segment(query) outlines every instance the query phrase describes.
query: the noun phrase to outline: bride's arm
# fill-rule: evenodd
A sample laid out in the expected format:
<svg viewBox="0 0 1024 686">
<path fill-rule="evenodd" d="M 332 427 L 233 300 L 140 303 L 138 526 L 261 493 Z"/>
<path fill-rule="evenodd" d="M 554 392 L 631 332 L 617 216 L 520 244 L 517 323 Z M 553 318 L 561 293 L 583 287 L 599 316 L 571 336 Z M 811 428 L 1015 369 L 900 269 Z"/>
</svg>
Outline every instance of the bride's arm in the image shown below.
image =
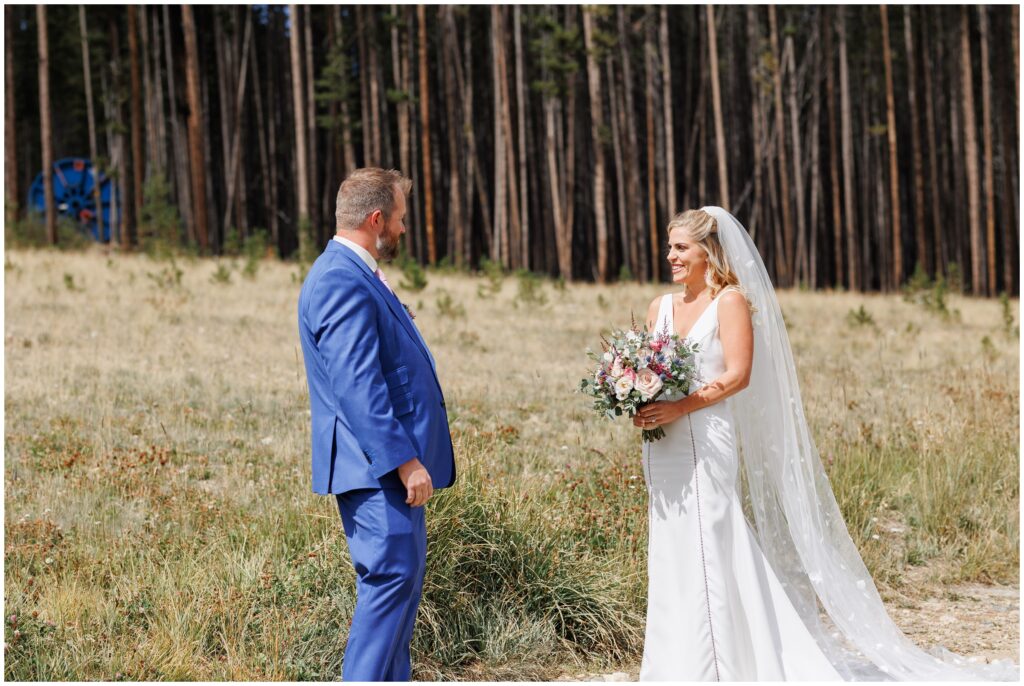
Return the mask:
<svg viewBox="0 0 1024 686">
<path fill-rule="evenodd" d="M 753 355 L 753 334 L 750 310 L 746 300 L 739 292 L 730 292 L 723 295 L 718 307 L 719 330 L 726 370 L 718 377 L 697 391 L 677 401 L 655 402 L 640 409 L 634 423 L 647 428 L 670 423 L 687 414 L 721 401 L 745 388 L 749 382 Z M 643 420 L 653 420 L 652 424 L 643 425 Z"/>
</svg>

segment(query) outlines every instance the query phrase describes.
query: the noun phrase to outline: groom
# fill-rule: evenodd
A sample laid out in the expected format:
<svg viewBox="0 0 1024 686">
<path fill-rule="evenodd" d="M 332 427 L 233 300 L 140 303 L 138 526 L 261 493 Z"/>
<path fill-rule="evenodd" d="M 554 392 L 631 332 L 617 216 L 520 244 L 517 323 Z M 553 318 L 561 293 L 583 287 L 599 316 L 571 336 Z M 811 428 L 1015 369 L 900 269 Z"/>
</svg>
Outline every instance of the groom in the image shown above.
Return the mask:
<svg viewBox="0 0 1024 686">
<path fill-rule="evenodd" d="M 410 677 L 410 642 L 422 588 L 426 559 L 426 532 L 423 506 L 435 489 L 450 486 L 455 476 L 453 452 L 443 397 L 431 355 L 405 307 L 395 295 L 377 264 L 395 258 L 404 226 L 410 180 L 395 170 L 366 168 L 354 170 L 339 188 L 336 212 L 337 234 L 312 266 L 302 286 L 298 310 L 298 323 L 310 397 L 312 432 L 312 480 L 314 493 L 335 494 L 357 579 L 357 600 L 344 657 L 342 678 L 346 681 L 407 681 Z"/>
</svg>

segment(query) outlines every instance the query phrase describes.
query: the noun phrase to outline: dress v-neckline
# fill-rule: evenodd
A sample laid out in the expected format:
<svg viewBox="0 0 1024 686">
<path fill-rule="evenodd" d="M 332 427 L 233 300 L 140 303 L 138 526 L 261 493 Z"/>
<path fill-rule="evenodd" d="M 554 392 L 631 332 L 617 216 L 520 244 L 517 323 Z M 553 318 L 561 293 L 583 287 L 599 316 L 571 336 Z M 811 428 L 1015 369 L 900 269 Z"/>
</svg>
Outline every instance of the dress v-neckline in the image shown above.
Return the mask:
<svg viewBox="0 0 1024 686">
<path fill-rule="evenodd" d="M 707 312 L 713 307 L 718 298 L 723 292 L 719 292 L 708 304 L 693 323 L 685 336 L 680 336 L 680 340 L 687 340 L 697 327 L 702 321 Z M 671 323 L 671 329 L 674 334 L 680 335 L 675 326 L 674 305 L 674 294 L 667 294 L 670 300 L 669 316 Z"/>
</svg>

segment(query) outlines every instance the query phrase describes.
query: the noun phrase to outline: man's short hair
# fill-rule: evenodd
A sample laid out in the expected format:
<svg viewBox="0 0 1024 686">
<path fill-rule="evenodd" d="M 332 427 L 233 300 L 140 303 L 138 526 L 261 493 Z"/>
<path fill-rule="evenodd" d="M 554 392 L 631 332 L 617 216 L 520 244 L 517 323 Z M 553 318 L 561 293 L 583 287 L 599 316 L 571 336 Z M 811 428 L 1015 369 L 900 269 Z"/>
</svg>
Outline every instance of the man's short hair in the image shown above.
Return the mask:
<svg viewBox="0 0 1024 686">
<path fill-rule="evenodd" d="M 392 169 L 387 170 L 375 167 L 355 169 L 342 183 L 338 192 L 336 206 L 336 229 L 356 230 L 372 212 L 380 210 L 385 221 L 389 220 L 395 205 L 395 189 L 399 190 L 407 196 L 411 190 L 412 182 L 399 171 Z"/>
</svg>

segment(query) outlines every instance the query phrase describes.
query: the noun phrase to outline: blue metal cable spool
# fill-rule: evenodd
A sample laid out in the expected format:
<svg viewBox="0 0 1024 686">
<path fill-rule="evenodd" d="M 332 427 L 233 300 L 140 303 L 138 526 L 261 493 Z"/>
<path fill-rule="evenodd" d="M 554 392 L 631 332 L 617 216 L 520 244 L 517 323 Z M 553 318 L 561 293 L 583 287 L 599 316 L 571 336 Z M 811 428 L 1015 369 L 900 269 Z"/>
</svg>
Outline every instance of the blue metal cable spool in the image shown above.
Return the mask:
<svg viewBox="0 0 1024 686">
<path fill-rule="evenodd" d="M 114 201 L 115 188 L 111 179 L 104 174 L 100 174 L 98 179 L 103 223 L 103 237 L 98 236 L 97 210 L 93 193 L 94 181 L 92 163 L 86 158 L 64 158 L 54 163 L 52 175 L 54 199 L 58 215 L 69 218 L 83 233 L 87 233 L 95 240 L 109 241 L 111 217 L 121 220 L 117 205 Z M 27 207 L 39 213 L 45 213 L 45 203 L 43 174 L 39 173 L 30 188 Z"/>
</svg>

